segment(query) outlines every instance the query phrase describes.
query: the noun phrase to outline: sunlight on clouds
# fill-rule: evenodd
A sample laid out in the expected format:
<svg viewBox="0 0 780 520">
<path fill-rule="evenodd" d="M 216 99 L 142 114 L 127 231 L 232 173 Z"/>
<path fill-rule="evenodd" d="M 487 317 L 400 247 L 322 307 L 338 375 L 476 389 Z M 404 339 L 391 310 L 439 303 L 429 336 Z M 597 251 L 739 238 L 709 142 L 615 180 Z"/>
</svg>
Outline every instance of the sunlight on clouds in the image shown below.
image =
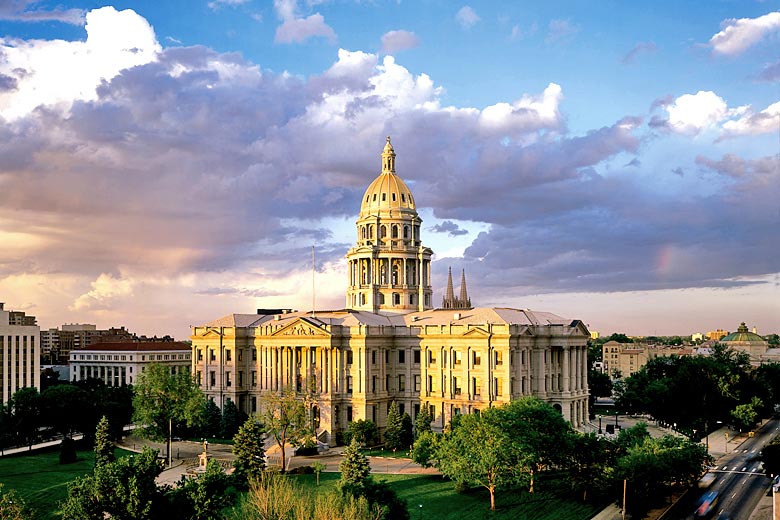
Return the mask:
<svg viewBox="0 0 780 520">
<path fill-rule="evenodd" d="M 526 95 L 511 104 L 507 103 L 498 103 L 483 109 L 479 118 L 479 122 L 483 129 L 488 131 L 502 134 L 507 133 L 513 133 L 517 131 L 526 131 L 531 127 L 539 128 L 544 127 L 558 127 L 560 117 L 559 106 L 563 96 L 561 87 L 554 83 L 550 83 L 541 96 L 532 96 Z"/>
<path fill-rule="evenodd" d="M 57 105 L 67 111 L 74 100 L 96 100 L 96 88 L 102 80 L 110 80 L 123 69 L 153 61 L 161 49 L 148 22 L 131 10 L 117 11 L 111 6 L 89 11 L 86 17 L 87 41 L 31 40 L 24 41 L 7 38 L 0 39 L 0 49 L 6 57 L 0 63 L 0 73 L 16 79 L 19 88 L 13 91 L 0 93 L 0 116 L 11 120 L 25 116 L 41 105 Z"/>
<path fill-rule="evenodd" d="M 737 120 L 724 122 L 723 128 L 727 136 L 748 135 L 755 135 L 773 132 L 777 133 L 780 129 L 780 101 L 771 105 L 764 110 L 756 114 L 749 112 L 743 117 Z"/>
<path fill-rule="evenodd" d="M 754 19 L 745 18 L 737 19 L 729 19 L 722 22 L 723 29 L 711 37 L 709 43 L 714 53 L 728 55 L 739 55 L 771 33 L 780 31 L 780 12 L 773 12 Z"/>
<path fill-rule="evenodd" d="M 132 295 L 134 282 L 128 279 L 122 278 L 115 278 L 112 274 L 102 273 L 95 281 L 91 283 L 92 290 L 78 297 L 70 308 L 76 311 L 103 309 L 110 308 L 114 300 Z"/>
</svg>

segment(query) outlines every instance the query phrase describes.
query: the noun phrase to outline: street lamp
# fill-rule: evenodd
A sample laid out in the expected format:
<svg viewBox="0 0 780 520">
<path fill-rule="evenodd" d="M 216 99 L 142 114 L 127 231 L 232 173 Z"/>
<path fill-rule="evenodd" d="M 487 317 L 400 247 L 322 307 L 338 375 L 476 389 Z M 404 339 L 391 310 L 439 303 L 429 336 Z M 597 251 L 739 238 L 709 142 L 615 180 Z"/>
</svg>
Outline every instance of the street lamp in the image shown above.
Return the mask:
<svg viewBox="0 0 780 520">
<path fill-rule="evenodd" d="M 617 434 L 618 424 L 618 417 L 619 413 L 616 409 L 615 414 L 615 428 Z"/>
<path fill-rule="evenodd" d="M 602 434 L 602 417 L 600 414 L 598 417 L 599 423 L 598 430 L 598 434 Z"/>
</svg>

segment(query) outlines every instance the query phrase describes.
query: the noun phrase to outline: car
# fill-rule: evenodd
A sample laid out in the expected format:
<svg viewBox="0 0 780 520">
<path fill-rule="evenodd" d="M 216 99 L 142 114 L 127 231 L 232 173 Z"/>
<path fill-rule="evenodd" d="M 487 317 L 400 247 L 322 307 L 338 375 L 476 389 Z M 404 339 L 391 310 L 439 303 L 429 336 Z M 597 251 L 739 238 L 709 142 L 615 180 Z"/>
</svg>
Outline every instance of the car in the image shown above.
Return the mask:
<svg viewBox="0 0 780 520">
<path fill-rule="evenodd" d="M 718 491 L 708 491 L 702 495 L 702 497 L 698 503 L 694 515 L 695 518 L 709 518 L 714 513 L 718 503 Z"/>
</svg>

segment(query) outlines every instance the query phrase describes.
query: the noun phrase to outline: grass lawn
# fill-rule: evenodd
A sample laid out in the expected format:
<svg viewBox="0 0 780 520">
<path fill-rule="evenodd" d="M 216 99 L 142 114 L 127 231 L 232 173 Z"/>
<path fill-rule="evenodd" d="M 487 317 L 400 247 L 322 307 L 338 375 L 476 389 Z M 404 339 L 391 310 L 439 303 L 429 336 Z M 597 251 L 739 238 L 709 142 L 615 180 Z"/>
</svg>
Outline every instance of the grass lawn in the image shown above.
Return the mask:
<svg viewBox="0 0 780 520">
<path fill-rule="evenodd" d="M 493 519 L 554 520 L 589 520 L 602 508 L 589 504 L 584 504 L 543 493 L 530 494 L 518 491 L 497 492 L 496 497 L 497 512 L 489 511 L 489 493 L 482 489 L 475 489 L 461 495 L 454 491 L 453 483 L 439 476 L 423 475 L 374 475 L 374 479 L 385 481 L 406 501 L 412 520 L 470 520 Z M 340 476 L 338 473 L 321 473 L 320 478 L 320 487 L 315 488 L 315 475 L 300 475 L 296 477 L 304 486 L 313 491 L 327 492 L 334 488 Z"/>
<path fill-rule="evenodd" d="M 37 451 L 30 454 L 9 456 L 0 458 L 0 481 L 5 485 L 5 489 L 15 489 L 24 499 L 29 507 L 35 510 L 35 518 L 42 520 L 52 520 L 58 518 L 55 514 L 59 502 L 65 499 L 67 495 L 67 485 L 71 480 L 91 472 L 94 465 L 94 454 L 92 450 L 77 450 L 78 459 L 75 463 L 63 465 L 59 464 L 59 449 L 50 451 Z M 114 452 L 118 458 L 132 453 L 118 449 Z"/>
</svg>

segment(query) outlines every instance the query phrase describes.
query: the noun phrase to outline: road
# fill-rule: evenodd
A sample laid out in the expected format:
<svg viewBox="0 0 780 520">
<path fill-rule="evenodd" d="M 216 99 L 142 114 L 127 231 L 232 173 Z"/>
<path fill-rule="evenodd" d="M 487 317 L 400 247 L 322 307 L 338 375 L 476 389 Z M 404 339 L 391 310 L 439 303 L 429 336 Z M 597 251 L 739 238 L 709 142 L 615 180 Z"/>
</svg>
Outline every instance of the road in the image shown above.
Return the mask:
<svg viewBox="0 0 780 520">
<path fill-rule="evenodd" d="M 699 517 L 694 516 L 698 501 L 706 491 L 718 491 L 718 502 L 710 518 L 716 519 L 721 515 L 729 515 L 734 520 L 748 520 L 757 504 L 770 485 L 770 479 L 764 475 L 757 457 L 763 446 L 780 433 L 780 421 L 773 420 L 764 424 L 756 433 L 755 438 L 747 438 L 740 444 L 731 448 L 729 452 L 720 457 L 710 471 L 715 477 L 714 483 L 706 490 L 691 490 L 682 498 L 663 516 L 663 520 L 691 520 Z"/>
</svg>

